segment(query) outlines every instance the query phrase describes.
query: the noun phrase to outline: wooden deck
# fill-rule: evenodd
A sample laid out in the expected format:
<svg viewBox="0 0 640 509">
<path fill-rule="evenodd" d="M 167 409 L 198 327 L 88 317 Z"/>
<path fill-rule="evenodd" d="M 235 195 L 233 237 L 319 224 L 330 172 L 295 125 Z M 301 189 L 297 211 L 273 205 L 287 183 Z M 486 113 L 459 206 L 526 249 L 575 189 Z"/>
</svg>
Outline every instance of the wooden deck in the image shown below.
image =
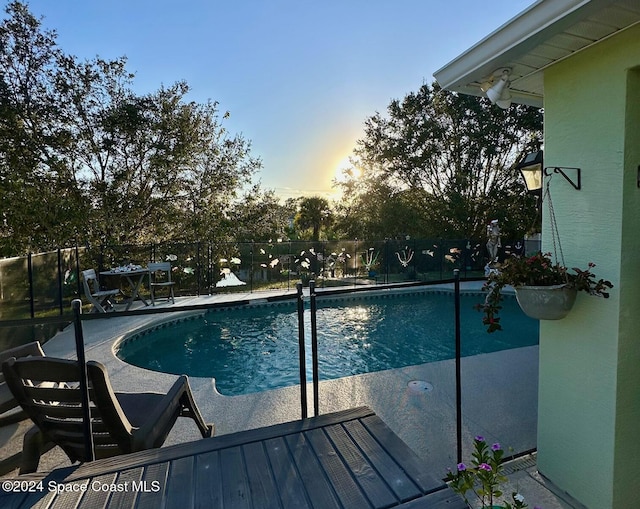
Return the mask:
<svg viewBox="0 0 640 509">
<path fill-rule="evenodd" d="M 37 508 L 115 508 L 188 509 L 323 508 L 351 508 L 355 509 L 399 507 L 406 509 L 466 509 L 466 504 L 441 481 L 439 473 L 427 472 L 419 458 L 367 406 L 308 419 L 107 459 L 55 471 L 45 476 L 24 476 L 17 478 L 14 485 L 3 484 L 0 493 L 0 507 L 16 509 Z"/>
</svg>

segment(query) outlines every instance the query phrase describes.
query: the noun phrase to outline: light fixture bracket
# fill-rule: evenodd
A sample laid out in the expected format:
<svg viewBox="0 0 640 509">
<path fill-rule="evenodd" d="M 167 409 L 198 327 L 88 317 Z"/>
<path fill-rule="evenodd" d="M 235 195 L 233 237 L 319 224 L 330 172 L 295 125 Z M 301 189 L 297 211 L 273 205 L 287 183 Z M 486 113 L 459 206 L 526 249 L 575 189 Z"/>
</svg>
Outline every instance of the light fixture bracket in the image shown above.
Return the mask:
<svg viewBox="0 0 640 509">
<path fill-rule="evenodd" d="M 562 175 L 564 179 L 568 181 L 576 190 L 581 190 L 581 169 L 572 167 L 547 167 L 543 170 L 545 176 L 550 176 L 553 174 L 558 174 Z M 564 172 L 568 170 L 576 172 L 575 181 L 570 178 L 570 177 Z"/>
</svg>

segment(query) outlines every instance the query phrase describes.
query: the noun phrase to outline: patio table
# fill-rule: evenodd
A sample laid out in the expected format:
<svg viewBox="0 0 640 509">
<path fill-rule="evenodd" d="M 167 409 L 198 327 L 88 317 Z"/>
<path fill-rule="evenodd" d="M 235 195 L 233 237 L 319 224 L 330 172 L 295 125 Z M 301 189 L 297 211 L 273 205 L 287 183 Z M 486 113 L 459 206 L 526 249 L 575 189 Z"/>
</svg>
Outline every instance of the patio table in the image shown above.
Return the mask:
<svg viewBox="0 0 640 509">
<path fill-rule="evenodd" d="M 131 296 L 125 301 L 126 305 L 125 310 L 129 310 L 135 299 L 141 300 L 146 307 L 150 304 L 139 294 L 140 287 L 145 277 L 149 275 L 149 271 L 147 268 L 131 269 L 120 269 L 116 268 L 101 272 L 99 273 L 104 276 L 118 276 L 126 281 L 131 290 Z"/>
<path fill-rule="evenodd" d="M 182 509 L 205 508 L 229 509 L 272 508 L 374 509 L 391 508 L 467 509 L 466 503 L 444 483 L 437 472 L 429 472 L 424 462 L 369 408 L 361 407 L 306 419 L 105 459 L 36 476 L 20 476 L 13 485 L 9 479 L 0 491 L 0 507 L 19 509 L 46 507 L 82 509 L 112 507 Z"/>
</svg>

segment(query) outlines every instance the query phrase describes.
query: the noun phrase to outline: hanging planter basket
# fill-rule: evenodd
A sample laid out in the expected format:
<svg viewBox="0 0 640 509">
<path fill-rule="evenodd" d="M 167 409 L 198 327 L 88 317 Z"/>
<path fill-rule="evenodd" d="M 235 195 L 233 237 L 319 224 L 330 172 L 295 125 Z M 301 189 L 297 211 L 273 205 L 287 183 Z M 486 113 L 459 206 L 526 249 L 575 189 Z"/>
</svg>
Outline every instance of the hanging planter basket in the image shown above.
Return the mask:
<svg viewBox="0 0 640 509">
<path fill-rule="evenodd" d="M 516 298 L 523 312 L 529 317 L 541 320 L 558 320 L 564 318 L 571 310 L 576 300 L 577 290 L 562 285 L 544 286 L 519 286 L 515 288 Z"/>
</svg>

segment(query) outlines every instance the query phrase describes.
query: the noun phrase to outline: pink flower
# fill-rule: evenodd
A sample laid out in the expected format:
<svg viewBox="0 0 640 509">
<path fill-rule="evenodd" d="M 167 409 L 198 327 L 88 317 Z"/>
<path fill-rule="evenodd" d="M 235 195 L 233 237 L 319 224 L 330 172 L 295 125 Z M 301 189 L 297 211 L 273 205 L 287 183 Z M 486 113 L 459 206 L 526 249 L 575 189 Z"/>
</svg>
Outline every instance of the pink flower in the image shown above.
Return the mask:
<svg viewBox="0 0 640 509">
<path fill-rule="evenodd" d="M 493 471 L 492 470 L 491 466 L 485 463 L 481 463 L 478 467 L 479 469 L 484 470 L 489 472 Z"/>
</svg>

